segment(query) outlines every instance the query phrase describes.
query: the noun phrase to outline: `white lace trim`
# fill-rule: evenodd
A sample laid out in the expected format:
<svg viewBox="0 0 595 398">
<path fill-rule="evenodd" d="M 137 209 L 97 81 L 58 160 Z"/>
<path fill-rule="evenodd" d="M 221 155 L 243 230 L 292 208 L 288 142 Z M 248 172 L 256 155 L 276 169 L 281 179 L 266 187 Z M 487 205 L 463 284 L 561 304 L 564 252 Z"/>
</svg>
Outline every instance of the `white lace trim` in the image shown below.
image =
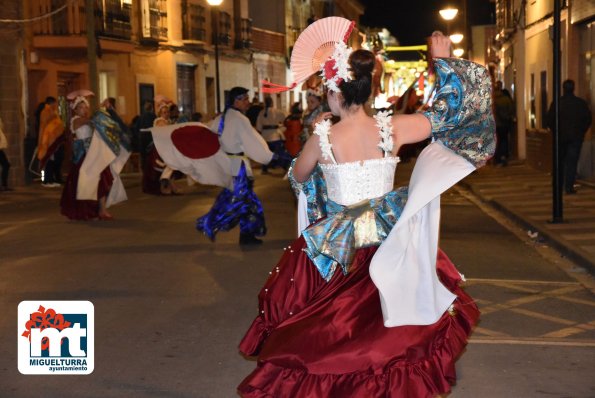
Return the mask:
<svg viewBox="0 0 595 398">
<path fill-rule="evenodd" d="M 319 135 L 320 139 L 319 143 L 323 159 L 327 160 L 331 160 L 335 162 L 334 158 L 332 154 L 332 145 L 329 140 L 331 121 L 327 119 L 320 122 L 315 125 L 314 134 Z"/>
<path fill-rule="evenodd" d="M 381 137 L 381 141 L 378 146 L 380 148 L 384 151 L 386 157 L 387 155 L 392 152 L 394 144 L 392 134 L 392 119 L 390 111 L 382 111 L 377 113 L 374 117 L 376 121 L 376 124 L 380 129 L 379 133 Z"/>
<path fill-rule="evenodd" d="M 397 157 L 390 156 L 390 157 L 379 158 L 375 159 L 369 159 L 361 161 L 356 161 L 341 163 L 330 164 L 322 163 L 319 164 L 322 169 L 327 169 L 327 170 L 331 169 L 344 168 L 360 168 L 365 166 L 378 164 L 381 163 L 399 163 L 401 158 Z"/>
</svg>

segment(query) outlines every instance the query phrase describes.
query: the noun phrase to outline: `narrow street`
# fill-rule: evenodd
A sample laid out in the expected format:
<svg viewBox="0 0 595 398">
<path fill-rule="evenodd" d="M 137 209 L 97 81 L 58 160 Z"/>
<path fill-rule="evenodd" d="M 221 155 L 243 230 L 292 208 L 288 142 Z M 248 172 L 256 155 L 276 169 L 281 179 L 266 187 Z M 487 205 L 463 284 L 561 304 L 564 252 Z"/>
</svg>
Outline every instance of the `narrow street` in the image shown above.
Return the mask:
<svg viewBox="0 0 595 398">
<path fill-rule="evenodd" d="M 257 313 L 257 292 L 286 245 L 295 237 L 294 200 L 287 183 L 276 170 L 272 176 L 257 176 L 256 193 L 263 199 L 269 231 L 262 247 L 239 248 L 237 230 L 220 234 L 213 244 L 194 230 L 194 219 L 208 210 L 219 189 L 201 186 L 190 187 L 184 196 L 156 197 L 142 194 L 135 178 L 127 177 L 129 201 L 113 208 L 114 222 L 71 222 L 58 215 L 59 191 L 33 186 L 0 196 L 0 306 L 0 397 L 197 397 L 204 398 L 235 397 L 235 387 L 256 364 L 239 356 L 236 346 Z M 504 219 L 500 223 L 483 211 L 469 193 L 457 187 L 442 196 L 442 247 L 467 278 L 467 289 L 480 305 L 483 317 L 457 367 L 459 379 L 450 397 L 595 397 L 592 375 L 595 364 L 595 299 L 591 277 Z M 23 376 L 17 370 L 17 305 L 21 300 L 89 300 L 95 305 L 95 371 L 89 376 Z M 403 164 L 399 171 L 405 175 L 411 165 Z"/>
</svg>

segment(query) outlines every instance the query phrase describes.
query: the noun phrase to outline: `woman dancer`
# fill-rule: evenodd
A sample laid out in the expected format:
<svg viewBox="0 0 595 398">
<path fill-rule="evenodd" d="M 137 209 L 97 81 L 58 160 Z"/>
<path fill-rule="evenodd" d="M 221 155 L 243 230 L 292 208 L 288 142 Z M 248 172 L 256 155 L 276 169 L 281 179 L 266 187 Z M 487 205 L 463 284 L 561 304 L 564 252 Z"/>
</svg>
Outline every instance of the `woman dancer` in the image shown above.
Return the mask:
<svg viewBox="0 0 595 398">
<path fill-rule="evenodd" d="M 364 105 L 370 95 L 375 56 L 369 51 L 359 50 L 352 53 L 338 37 L 335 51 L 324 67 L 329 105 L 333 114 L 341 120 L 331 127 L 329 120 L 319 122 L 301 154 L 290 170 L 290 179 L 295 190 L 307 199 L 307 214 L 310 224 L 287 249 L 259 294 L 259 314 L 240 344 L 241 353 L 258 356 L 257 368 L 238 386 L 243 397 L 431 397 L 448 392 L 456 378 L 454 362 L 462 351 L 479 314 L 475 303 L 459 286 L 461 277 L 444 253 L 437 249 L 440 193 L 488 160 L 494 149 L 494 124 L 491 112 L 490 82 L 486 68 L 464 60 L 450 59 L 450 41 L 439 32 L 432 35 L 432 52 L 439 81 L 433 109 L 423 114 L 390 116 L 382 112 L 372 118 L 365 114 Z M 436 140 L 420 155 L 408 188 L 393 190 L 394 173 L 399 159 L 395 156 L 401 145 L 422 140 L 431 136 Z M 332 116 L 326 112 L 320 120 Z"/>
<path fill-rule="evenodd" d="M 77 191 L 79 183 L 79 173 L 84 160 L 90 147 L 93 136 L 93 129 L 91 120 L 89 118 L 89 104 L 86 98 L 82 96 L 78 96 L 72 101 L 71 105 L 74 115 L 71 120 L 70 125 L 70 129 L 73 136 L 73 153 L 72 166 L 64 186 L 60 203 L 61 207 L 61 214 L 73 220 L 88 220 L 96 218 L 103 220 L 112 220 L 113 216 L 107 211 L 106 204 L 106 198 L 112 186 L 113 180 L 112 174 L 108 166 L 102 171 L 100 175 L 97 193 L 97 200 L 77 200 Z"/>
</svg>

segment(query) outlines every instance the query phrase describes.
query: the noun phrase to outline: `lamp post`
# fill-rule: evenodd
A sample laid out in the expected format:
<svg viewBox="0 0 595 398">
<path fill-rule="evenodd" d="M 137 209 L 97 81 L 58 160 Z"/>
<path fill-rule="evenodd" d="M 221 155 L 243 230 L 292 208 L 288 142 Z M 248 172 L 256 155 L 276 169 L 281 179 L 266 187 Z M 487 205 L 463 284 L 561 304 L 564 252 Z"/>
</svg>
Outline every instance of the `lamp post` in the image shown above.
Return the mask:
<svg viewBox="0 0 595 398">
<path fill-rule="evenodd" d="M 222 0 L 207 0 L 208 4 L 212 7 L 212 13 L 213 39 L 215 46 L 215 71 L 216 89 L 217 113 L 220 114 L 221 113 L 220 96 L 220 89 L 219 66 L 219 54 L 218 47 L 219 35 L 218 31 L 219 17 L 219 13 L 217 7 L 222 4 Z"/>
<path fill-rule="evenodd" d="M 447 35 L 451 34 L 450 33 L 450 21 L 451 21 L 456 17 L 458 13 L 458 9 L 451 7 L 447 7 L 447 8 L 439 10 L 439 13 L 442 18 L 446 21 L 447 31 Z"/>
</svg>

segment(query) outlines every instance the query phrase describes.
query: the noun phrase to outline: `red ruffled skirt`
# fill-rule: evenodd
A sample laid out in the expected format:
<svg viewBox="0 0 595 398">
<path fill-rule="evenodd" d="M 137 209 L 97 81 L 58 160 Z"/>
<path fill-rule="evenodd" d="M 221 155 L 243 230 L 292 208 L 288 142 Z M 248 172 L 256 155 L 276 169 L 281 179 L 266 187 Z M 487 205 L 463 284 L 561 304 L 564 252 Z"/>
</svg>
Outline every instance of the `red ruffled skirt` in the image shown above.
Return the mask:
<svg viewBox="0 0 595 398">
<path fill-rule="evenodd" d="M 329 282 L 324 281 L 311 261 L 302 250 L 306 244 L 300 236 L 286 251 L 259 294 L 259 314 L 240 343 L 240 351 L 247 356 L 258 355 L 257 368 L 237 387 L 242 397 L 304 398 L 345 397 L 401 397 L 405 398 L 430 397 L 449 392 L 456 379 L 454 363 L 466 345 L 467 339 L 479 316 L 479 311 L 475 303 L 459 286 L 461 278 L 455 267 L 441 250 L 438 255 L 437 268 L 439 277 L 446 287 L 458 296 L 454 303 L 454 311 L 446 312 L 435 324 L 422 326 L 384 327 L 379 294 L 369 275 L 369 265 L 377 247 L 358 249 L 351 272 L 346 276 L 338 269 Z"/>
<path fill-rule="evenodd" d="M 99 209 L 99 205 L 97 200 L 76 200 L 79 173 L 84 157 L 77 163 L 72 165 L 70 172 L 67 178 L 62 192 L 62 196 L 60 202 L 61 210 L 61 214 L 73 220 L 90 220 L 98 217 Z M 113 177 L 109 165 L 101 173 L 98 185 L 98 198 L 106 197 L 108 195 L 113 183 Z"/>
</svg>

